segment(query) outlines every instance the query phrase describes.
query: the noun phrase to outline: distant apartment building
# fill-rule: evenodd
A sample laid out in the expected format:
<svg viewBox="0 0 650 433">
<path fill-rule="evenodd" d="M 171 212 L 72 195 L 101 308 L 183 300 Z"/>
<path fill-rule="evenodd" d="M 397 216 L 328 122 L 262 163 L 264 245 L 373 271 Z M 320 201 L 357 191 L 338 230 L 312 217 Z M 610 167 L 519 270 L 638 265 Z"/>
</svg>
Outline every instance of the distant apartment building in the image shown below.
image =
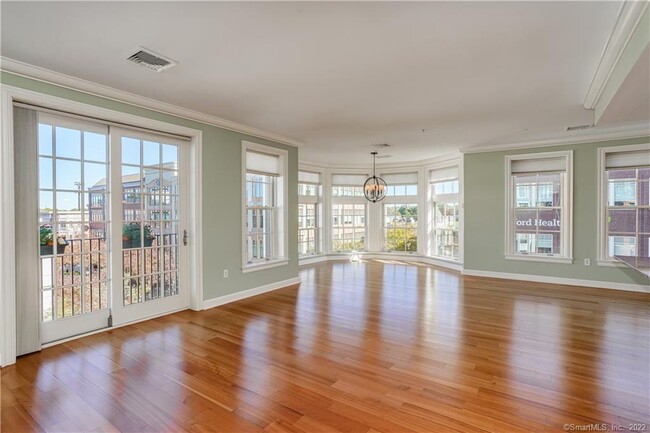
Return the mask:
<svg viewBox="0 0 650 433">
<path fill-rule="evenodd" d="M 132 222 L 139 222 L 150 226 L 154 235 L 166 235 L 175 234 L 176 228 L 167 220 L 178 219 L 174 213 L 178 212 L 177 198 L 179 193 L 178 189 L 177 166 L 176 162 L 163 163 L 161 167 L 145 168 L 142 173 L 122 175 L 122 221 L 126 224 Z M 105 228 L 104 221 L 108 220 L 108 210 L 106 200 L 106 181 L 105 177 L 88 189 L 88 214 L 89 228 L 97 238 L 102 235 Z"/>
</svg>

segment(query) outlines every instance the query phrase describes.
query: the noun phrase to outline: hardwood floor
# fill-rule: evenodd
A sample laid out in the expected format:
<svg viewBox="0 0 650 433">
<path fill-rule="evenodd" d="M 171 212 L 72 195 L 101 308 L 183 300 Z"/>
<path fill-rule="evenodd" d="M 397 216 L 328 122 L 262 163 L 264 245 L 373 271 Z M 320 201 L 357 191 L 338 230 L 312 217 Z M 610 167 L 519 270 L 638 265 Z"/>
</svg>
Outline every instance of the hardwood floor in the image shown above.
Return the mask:
<svg viewBox="0 0 650 433">
<path fill-rule="evenodd" d="M 330 262 L 301 269 L 303 284 L 201 312 L 187 311 L 72 341 L 20 358 L 15 365 L 2 369 L 1 432 L 51 431 L 56 432 L 312 432 L 517 432 L 580 431 L 619 427 L 623 431 L 650 429 L 650 302 L 645 294 L 460 276 L 453 272 L 414 263 L 373 261 L 364 263 Z"/>
</svg>

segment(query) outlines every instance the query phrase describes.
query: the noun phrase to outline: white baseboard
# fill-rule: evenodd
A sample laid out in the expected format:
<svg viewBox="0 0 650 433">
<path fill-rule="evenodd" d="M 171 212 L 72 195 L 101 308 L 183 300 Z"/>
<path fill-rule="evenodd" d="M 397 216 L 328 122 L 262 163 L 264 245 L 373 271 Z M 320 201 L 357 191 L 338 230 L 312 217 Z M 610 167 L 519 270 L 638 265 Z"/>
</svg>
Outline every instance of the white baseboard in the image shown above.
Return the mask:
<svg viewBox="0 0 650 433">
<path fill-rule="evenodd" d="M 441 267 L 457 271 L 462 273 L 463 267 L 462 263 L 439 259 L 432 257 L 422 256 L 415 254 L 399 254 L 364 252 L 359 252 L 360 259 L 375 259 L 401 261 L 409 261 L 429 264 L 434 266 Z M 348 253 L 336 253 L 334 254 L 322 255 L 317 257 L 301 259 L 299 263 L 300 266 L 329 261 L 342 261 L 349 260 L 350 254 Z"/>
<path fill-rule="evenodd" d="M 231 294 L 210 299 L 203 302 L 203 308 L 204 310 L 240 300 L 261 294 L 282 288 L 300 283 L 301 281 L 300 277 L 295 277 L 290 279 L 280 281 L 254 288 L 245 290 Z"/>
<path fill-rule="evenodd" d="M 393 254 L 360 252 L 361 259 L 375 259 L 401 261 L 409 261 L 429 264 L 434 266 L 441 267 L 456 271 L 468 276 L 473 276 L 537 282 L 543 283 L 568 285 L 645 293 L 650 293 L 650 280 L 648 285 L 621 283 L 593 280 L 578 279 L 559 277 L 511 273 L 503 272 L 478 270 L 464 269 L 462 263 L 457 263 L 426 256 L 403 254 Z M 300 262 L 300 265 L 304 265 L 326 261 L 343 260 L 349 260 L 349 254 L 330 254 L 320 256 L 309 262 Z"/>
<path fill-rule="evenodd" d="M 624 283 L 609 282 L 593 280 L 578 279 L 558 277 L 522 274 L 490 271 L 465 269 L 462 275 L 473 276 L 495 278 L 513 280 L 519 280 L 537 282 L 543 283 L 568 285 L 607 289 L 646 293 L 650 293 L 650 285 L 643 285 Z"/>
<path fill-rule="evenodd" d="M 415 261 L 428 264 L 435 266 L 444 268 L 456 271 L 462 273 L 463 269 L 463 264 L 461 263 L 444 260 L 438 259 L 432 257 L 424 256 L 417 256 Z"/>
<path fill-rule="evenodd" d="M 330 260 L 328 259 L 330 258 L 326 255 L 318 255 L 316 256 L 310 256 L 304 257 L 299 259 L 299 266 L 318 263 L 326 261 Z"/>
<path fill-rule="evenodd" d="M 383 260 L 406 261 L 429 264 L 433 266 L 440 267 L 460 272 L 464 269 L 462 263 L 438 259 L 433 257 L 417 255 L 418 254 L 400 254 L 378 253 L 364 253 L 361 259 L 376 259 Z"/>
</svg>

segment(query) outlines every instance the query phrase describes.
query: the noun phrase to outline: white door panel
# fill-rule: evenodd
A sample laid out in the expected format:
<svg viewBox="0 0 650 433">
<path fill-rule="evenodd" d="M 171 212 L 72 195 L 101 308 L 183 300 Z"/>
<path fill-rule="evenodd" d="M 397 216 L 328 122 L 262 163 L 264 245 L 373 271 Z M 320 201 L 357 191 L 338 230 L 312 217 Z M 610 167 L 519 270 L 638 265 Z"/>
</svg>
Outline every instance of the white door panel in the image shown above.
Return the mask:
<svg viewBox="0 0 650 433">
<path fill-rule="evenodd" d="M 46 343 L 108 326 L 110 278 L 110 258 L 108 244 L 111 222 L 106 208 L 110 205 L 108 178 L 108 126 L 39 113 L 38 137 L 37 142 L 38 151 L 39 249 L 39 258 L 36 266 L 40 272 L 41 342 Z"/>
<path fill-rule="evenodd" d="M 167 137 L 123 129 L 111 128 L 112 160 L 121 162 L 112 166 L 112 187 L 119 199 L 114 201 L 112 219 L 119 222 L 116 227 L 122 236 L 115 236 L 112 241 L 114 267 L 113 272 L 114 289 L 112 299 L 114 324 L 121 324 L 184 308 L 188 306 L 188 292 L 186 280 L 187 269 L 185 247 L 183 243 L 186 215 L 186 161 L 187 143 L 175 141 Z"/>
</svg>

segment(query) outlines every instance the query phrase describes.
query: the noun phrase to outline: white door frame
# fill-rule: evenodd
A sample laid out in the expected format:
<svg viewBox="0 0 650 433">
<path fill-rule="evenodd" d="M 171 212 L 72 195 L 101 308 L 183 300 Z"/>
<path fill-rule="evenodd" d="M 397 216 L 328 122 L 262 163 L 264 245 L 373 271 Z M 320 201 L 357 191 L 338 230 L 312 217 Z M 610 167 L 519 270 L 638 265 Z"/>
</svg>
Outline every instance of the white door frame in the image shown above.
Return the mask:
<svg viewBox="0 0 650 433">
<path fill-rule="evenodd" d="M 7 85 L 0 85 L 0 124 L 2 132 L 0 154 L 0 330 L 0 367 L 15 363 L 16 357 L 15 277 L 15 248 L 14 229 L 15 225 L 14 166 L 13 127 L 13 101 L 36 105 L 56 110 L 147 129 L 190 137 L 189 162 L 188 220 L 189 234 L 188 256 L 189 292 L 189 308 L 200 311 L 203 301 L 202 206 L 202 179 L 201 166 L 202 144 L 202 131 L 91 105 Z"/>
</svg>

